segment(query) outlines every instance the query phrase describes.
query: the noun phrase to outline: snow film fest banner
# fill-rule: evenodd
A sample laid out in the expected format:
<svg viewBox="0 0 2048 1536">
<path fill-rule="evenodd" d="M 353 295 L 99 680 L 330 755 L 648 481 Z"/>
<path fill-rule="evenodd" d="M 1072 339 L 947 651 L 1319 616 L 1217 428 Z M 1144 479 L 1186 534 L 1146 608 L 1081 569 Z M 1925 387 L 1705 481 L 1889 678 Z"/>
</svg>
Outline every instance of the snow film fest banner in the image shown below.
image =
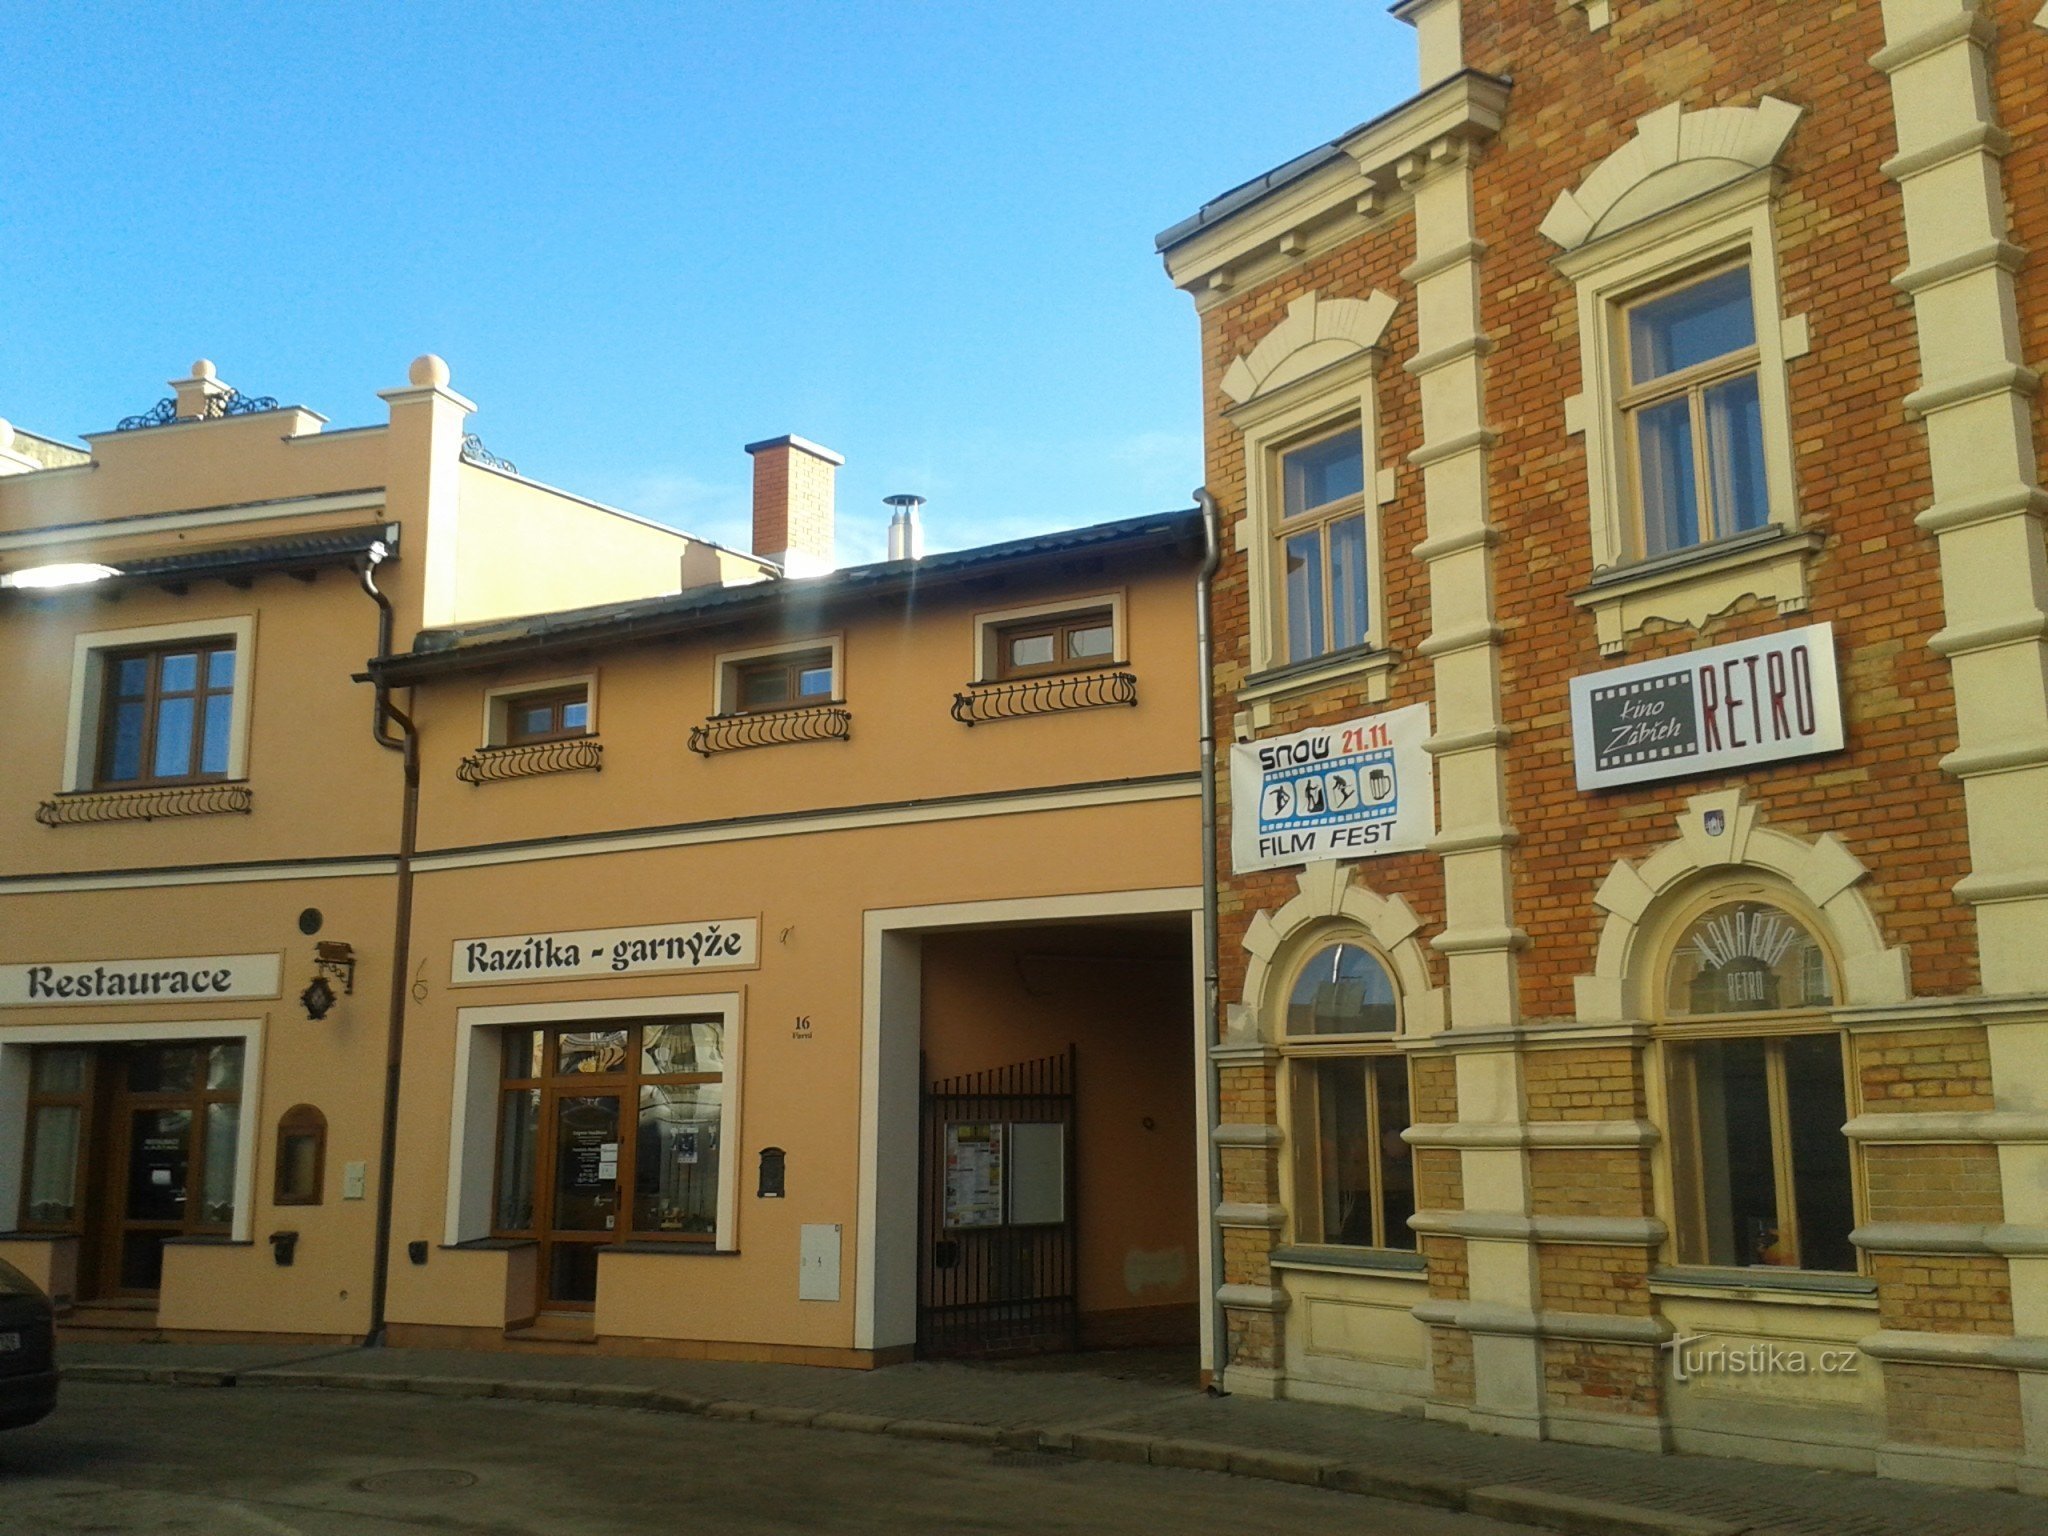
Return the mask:
<svg viewBox="0 0 2048 1536">
<path fill-rule="evenodd" d="M 1333 859 L 1352 859 L 1422 849 L 1435 831 L 1432 760 L 1423 747 L 1431 729 L 1428 705 L 1418 704 L 1378 715 L 1241 744 L 1231 748 L 1232 863 L 1238 873 Z"/>
</svg>

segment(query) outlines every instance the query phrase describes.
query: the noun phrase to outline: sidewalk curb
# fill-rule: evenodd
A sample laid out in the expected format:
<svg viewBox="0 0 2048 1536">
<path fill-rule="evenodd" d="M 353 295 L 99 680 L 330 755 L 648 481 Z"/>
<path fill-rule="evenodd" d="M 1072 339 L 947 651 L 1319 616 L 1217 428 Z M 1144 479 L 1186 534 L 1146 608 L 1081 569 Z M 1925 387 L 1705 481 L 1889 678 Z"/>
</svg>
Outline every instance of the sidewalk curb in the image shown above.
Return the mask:
<svg viewBox="0 0 2048 1536">
<path fill-rule="evenodd" d="M 87 1363 L 62 1368 L 63 1379 L 82 1383 L 294 1390 L 370 1390 L 436 1396 L 623 1408 L 774 1426 L 869 1434 L 1182 1470 L 1195 1470 L 1461 1511 L 1578 1536 L 1742 1536 L 1750 1527 L 1641 1507 L 1573 1497 L 1532 1488 L 1346 1463 L 1342 1459 L 1106 1429 L 1037 1429 L 716 1399 L 654 1386 L 300 1370 L 286 1366 L 232 1370 Z"/>
</svg>

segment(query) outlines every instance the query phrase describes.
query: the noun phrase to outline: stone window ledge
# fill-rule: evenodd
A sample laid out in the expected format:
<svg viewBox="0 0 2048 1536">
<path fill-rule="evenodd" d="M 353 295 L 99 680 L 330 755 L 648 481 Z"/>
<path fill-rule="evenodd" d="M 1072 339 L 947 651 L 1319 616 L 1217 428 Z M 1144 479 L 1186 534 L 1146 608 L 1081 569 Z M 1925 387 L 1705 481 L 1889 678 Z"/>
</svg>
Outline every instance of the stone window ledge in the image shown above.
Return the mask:
<svg viewBox="0 0 2048 1536">
<path fill-rule="evenodd" d="M 217 814 L 249 814 L 253 803 L 252 791 L 246 782 L 234 781 L 129 790 L 95 791 L 59 794 L 39 804 L 34 818 L 45 827 L 95 824 Z"/>
<path fill-rule="evenodd" d="M 1250 713 L 1252 728 L 1262 729 L 1269 724 L 1272 703 L 1328 688 L 1361 683 L 1367 702 L 1382 702 L 1388 697 L 1389 677 L 1398 657 L 1387 648 L 1367 645 L 1265 670 L 1249 675 L 1235 693 L 1241 710 Z"/>
<path fill-rule="evenodd" d="M 1854 1274 L 1765 1268 L 1697 1266 L 1665 1266 L 1651 1271 L 1648 1288 L 1653 1295 L 1780 1304 L 1876 1309 L 1876 1281 Z"/>
<path fill-rule="evenodd" d="M 1277 1270 L 1296 1270 L 1373 1273 L 1406 1278 L 1420 1278 L 1426 1273 L 1426 1258 L 1419 1252 L 1390 1249 L 1367 1249 L 1322 1245 L 1290 1245 L 1275 1249 L 1270 1256 L 1270 1265 Z"/>
<path fill-rule="evenodd" d="M 1747 597 L 1773 602 L 1781 614 L 1804 612 L 1809 605 L 1808 566 L 1826 540 L 1814 530 L 1793 531 L 1774 525 L 1696 547 L 1602 571 L 1571 601 L 1594 614 L 1600 653 L 1611 656 L 1625 652 L 1628 640 L 1654 621 L 1697 629 Z"/>
</svg>

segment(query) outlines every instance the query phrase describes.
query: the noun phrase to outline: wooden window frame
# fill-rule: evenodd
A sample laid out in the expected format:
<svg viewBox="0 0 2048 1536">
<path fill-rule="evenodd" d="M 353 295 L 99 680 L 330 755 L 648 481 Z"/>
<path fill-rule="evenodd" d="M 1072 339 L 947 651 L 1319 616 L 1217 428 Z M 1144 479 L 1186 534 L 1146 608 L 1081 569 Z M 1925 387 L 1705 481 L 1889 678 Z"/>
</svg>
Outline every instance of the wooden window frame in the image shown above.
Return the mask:
<svg viewBox="0 0 2048 1536">
<path fill-rule="evenodd" d="M 85 1234 L 89 1199 L 93 1138 L 98 1129 L 97 1105 L 100 1053 L 90 1046 L 50 1043 L 30 1047 L 29 1092 L 24 1112 L 19 1226 L 22 1231 Z M 33 1218 L 30 1203 L 35 1181 L 36 1126 L 40 1110 L 47 1108 L 75 1108 L 78 1112 L 78 1131 L 72 1171 L 71 1217 L 58 1223 Z M 82 1085 L 77 1091 L 54 1091 L 35 1088 L 37 1059 L 43 1053 L 69 1050 L 82 1051 L 85 1063 Z"/>
<path fill-rule="evenodd" d="M 732 659 L 725 663 L 725 693 L 723 715 L 764 714 L 824 706 L 841 702 L 837 654 L 833 646 L 821 646 Z M 788 696 L 785 702 L 751 705 L 744 702 L 746 682 L 751 677 L 771 675 L 780 672 L 787 678 Z M 831 688 L 824 697 L 807 697 L 800 694 L 801 673 L 822 667 L 831 675 Z"/>
<path fill-rule="evenodd" d="M 530 1047 L 519 1061 L 508 1051 L 501 1051 L 501 1069 L 493 1107 L 496 1118 L 492 1142 L 491 1232 L 494 1237 L 531 1240 L 553 1230 L 540 1225 L 541 1193 L 552 1173 L 556 1151 L 554 1103 L 561 1097 L 616 1094 L 622 1102 L 617 1182 L 621 1193 L 620 1222 L 608 1242 L 659 1242 L 716 1247 L 720 1237 L 716 1206 L 711 1231 L 684 1232 L 634 1226 L 638 1163 L 639 1090 L 645 1086 L 678 1087 L 720 1085 L 720 1158 L 729 1155 L 724 1142 L 724 1089 L 733 1077 L 729 1044 L 736 1022 L 722 1010 L 698 1014 L 621 1018 L 607 1017 L 506 1027 L 505 1038 L 539 1035 L 543 1046 L 537 1073 Z M 511 1228 L 499 1223 L 503 1195 L 505 1102 L 513 1094 L 539 1091 L 539 1118 L 533 1143 L 534 1226 Z M 716 1019 L 721 1032 L 721 1071 L 706 1073 L 649 1073 L 642 1066 L 643 1031 Z M 566 1034 L 606 1033 L 627 1031 L 628 1043 L 623 1066 L 616 1071 L 565 1073 L 560 1068 L 561 1038 Z"/>
<path fill-rule="evenodd" d="M 590 689 L 586 682 L 501 695 L 498 700 L 504 711 L 503 745 L 507 747 L 534 745 L 548 742 L 580 739 L 593 734 L 590 724 L 577 728 L 569 728 L 560 724 L 563 711 L 580 703 L 589 713 Z M 547 731 L 527 733 L 519 728 L 518 719 L 522 713 L 543 706 L 547 707 L 556 725 Z"/>
<path fill-rule="evenodd" d="M 1757 377 L 1761 399 L 1762 350 L 1759 342 L 1681 370 L 1661 375 L 1643 384 L 1633 384 L 1632 314 L 1638 309 L 1736 269 L 1745 272 L 1754 336 L 1759 334 L 1753 265 L 1746 253 L 1740 258 L 1697 269 L 1631 294 L 1613 305 L 1618 390 L 1613 404 L 1621 424 L 1622 450 L 1627 480 L 1628 514 L 1625 523 L 1629 560 L 1647 559 L 1646 507 L 1638 419 L 1643 412 L 1681 397 L 1687 400 L 1693 468 L 1694 511 L 1700 538 L 1693 544 L 1660 553 L 1668 555 L 1709 544 L 1741 530 L 1715 526 L 1711 455 L 1709 450 L 1704 399 L 1709 388 L 1746 376 Z M 1767 475 L 1763 527 L 1771 523 Z"/>
<path fill-rule="evenodd" d="M 1270 458 L 1271 611 L 1274 616 L 1275 665 L 1301 665 L 1372 643 L 1376 620 L 1373 572 L 1378 558 L 1377 539 L 1371 509 L 1372 476 L 1367 463 L 1366 423 L 1362 415 L 1324 423 L 1320 428 L 1272 447 Z M 1347 433 L 1358 435 L 1361 466 L 1361 491 L 1290 514 L 1286 504 L 1286 465 L 1290 456 Z M 1290 541 L 1312 531 L 1318 538 L 1321 576 L 1319 597 L 1324 643 L 1321 649 L 1302 655 L 1293 654 L 1292 613 L 1289 607 L 1286 550 Z M 1364 608 L 1363 639 L 1340 648 L 1333 641 L 1334 579 L 1330 530 L 1337 523 L 1354 517 L 1360 519 L 1363 548 L 1360 601 Z"/>
<path fill-rule="evenodd" d="M 1120 665 L 1115 611 L 1107 605 L 1011 621 L 991 626 L 990 635 L 994 653 L 993 679 L 1003 681 L 1079 671 L 1098 670 Z M 1054 660 L 1040 664 L 1012 664 L 1009 649 L 1017 640 L 1050 636 L 1054 643 Z M 1107 628 L 1112 639 L 1109 652 L 1100 657 L 1074 658 L 1068 652 L 1074 632 Z"/>
<path fill-rule="evenodd" d="M 230 778 L 230 767 L 212 773 L 202 769 L 205 746 L 207 707 L 214 698 L 227 699 L 230 718 L 229 759 L 232 766 L 236 682 L 233 678 L 224 689 L 208 682 L 213 655 L 225 652 L 234 658 L 237 675 L 245 661 L 233 634 L 104 649 L 96 654 L 101 676 L 96 742 L 91 781 L 94 790 L 121 791 L 221 782 Z M 168 656 L 192 653 L 196 658 L 195 688 L 172 692 L 168 697 L 190 697 L 195 704 L 189 759 L 190 773 L 158 776 L 154 769 L 161 705 L 167 696 L 161 685 L 163 662 Z M 135 701 L 116 696 L 113 680 L 121 663 L 139 658 L 148 662 L 148 678 L 142 697 L 143 733 L 139 751 L 140 774 L 133 779 L 114 779 L 109 772 L 116 741 L 114 718 L 118 705 Z"/>
<path fill-rule="evenodd" d="M 277 1206 L 316 1206 L 324 1204 L 325 1158 L 328 1127 L 326 1117 L 316 1106 L 301 1103 L 293 1106 L 280 1117 L 277 1130 L 273 1192 L 273 1204 Z M 288 1188 L 285 1151 L 288 1138 L 312 1136 L 314 1145 L 311 1192 L 306 1194 L 295 1193 Z"/>
</svg>

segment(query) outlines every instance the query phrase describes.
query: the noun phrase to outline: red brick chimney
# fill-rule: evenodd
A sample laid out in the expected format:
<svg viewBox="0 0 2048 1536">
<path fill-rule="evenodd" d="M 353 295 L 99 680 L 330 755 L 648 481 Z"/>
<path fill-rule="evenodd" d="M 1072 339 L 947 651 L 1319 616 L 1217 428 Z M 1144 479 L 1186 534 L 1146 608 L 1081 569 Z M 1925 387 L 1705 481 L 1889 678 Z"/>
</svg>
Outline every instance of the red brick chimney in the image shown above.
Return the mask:
<svg viewBox="0 0 2048 1536">
<path fill-rule="evenodd" d="M 753 457 L 753 554 L 781 565 L 787 576 L 821 575 L 835 568 L 834 537 L 834 480 L 844 457 L 801 437 L 787 435 L 746 445 L 746 452 Z"/>
</svg>

